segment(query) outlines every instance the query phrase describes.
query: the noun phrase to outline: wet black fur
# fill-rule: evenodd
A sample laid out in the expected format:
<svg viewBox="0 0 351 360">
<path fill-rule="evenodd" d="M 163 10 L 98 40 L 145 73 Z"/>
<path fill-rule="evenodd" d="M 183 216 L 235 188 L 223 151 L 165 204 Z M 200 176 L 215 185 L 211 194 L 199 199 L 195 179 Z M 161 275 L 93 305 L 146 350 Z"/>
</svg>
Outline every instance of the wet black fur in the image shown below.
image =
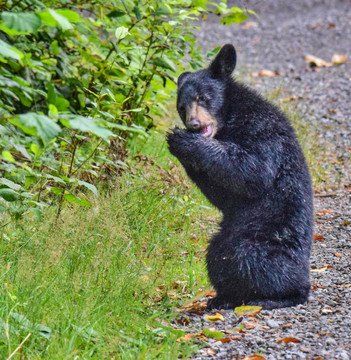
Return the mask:
<svg viewBox="0 0 351 360">
<path fill-rule="evenodd" d="M 306 301 L 309 293 L 309 260 L 311 247 L 313 219 L 312 189 L 310 176 L 307 165 L 293 129 L 285 115 L 276 107 L 253 91 L 232 79 L 231 74 L 235 67 L 236 55 L 233 45 L 225 45 L 212 63 L 209 68 L 192 73 L 183 73 L 178 80 L 178 111 L 184 123 L 186 105 L 199 96 L 200 102 L 218 121 L 219 130 L 214 138 L 205 138 L 200 134 L 177 128 L 168 134 L 169 149 L 181 162 L 189 176 L 207 197 L 223 214 L 219 232 L 214 235 L 209 244 L 206 261 L 209 277 L 218 295 L 208 302 L 208 308 L 232 308 L 243 304 L 260 305 L 266 309 L 292 306 Z"/>
</svg>

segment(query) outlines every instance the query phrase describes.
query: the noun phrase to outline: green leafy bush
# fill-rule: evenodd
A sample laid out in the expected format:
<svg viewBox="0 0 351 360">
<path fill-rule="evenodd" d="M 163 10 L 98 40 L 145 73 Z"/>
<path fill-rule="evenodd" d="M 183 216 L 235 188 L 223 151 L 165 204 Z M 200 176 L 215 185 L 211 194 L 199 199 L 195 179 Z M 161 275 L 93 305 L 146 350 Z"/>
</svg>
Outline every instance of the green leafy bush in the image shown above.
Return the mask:
<svg viewBox="0 0 351 360">
<path fill-rule="evenodd" d="M 39 215 L 41 209 L 49 204 L 59 203 L 58 214 L 64 203 L 76 203 L 83 206 L 90 206 L 85 194 L 86 189 L 97 195 L 96 186 L 98 182 L 111 178 L 127 166 L 125 162 L 129 142 L 137 136 L 146 136 L 156 116 L 163 116 L 166 104 L 174 97 L 174 77 L 182 67 L 181 60 L 186 56 L 194 70 L 203 63 L 192 32 L 193 26 L 192 21 L 209 11 L 223 15 L 221 22 L 229 24 L 247 19 L 247 13 L 238 8 L 228 8 L 224 0 L 218 4 L 204 0 L 149 1 L 116 0 L 112 1 L 9 1 L 1 2 L 0 41 L 0 173 L 3 179 L 0 183 L 0 211 L 6 211 L 19 218 L 24 212 L 33 211 Z"/>
</svg>

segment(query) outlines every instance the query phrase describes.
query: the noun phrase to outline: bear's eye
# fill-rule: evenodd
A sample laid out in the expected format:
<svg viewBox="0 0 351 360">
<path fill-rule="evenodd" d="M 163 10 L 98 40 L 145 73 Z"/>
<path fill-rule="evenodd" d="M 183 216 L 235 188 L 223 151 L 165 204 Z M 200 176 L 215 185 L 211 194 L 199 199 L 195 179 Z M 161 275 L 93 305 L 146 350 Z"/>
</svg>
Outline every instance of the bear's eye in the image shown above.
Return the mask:
<svg viewBox="0 0 351 360">
<path fill-rule="evenodd" d="M 201 103 L 207 103 L 209 101 L 208 97 L 207 97 L 203 95 L 199 95 L 198 97 L 198 101 Z"/>
</svg>

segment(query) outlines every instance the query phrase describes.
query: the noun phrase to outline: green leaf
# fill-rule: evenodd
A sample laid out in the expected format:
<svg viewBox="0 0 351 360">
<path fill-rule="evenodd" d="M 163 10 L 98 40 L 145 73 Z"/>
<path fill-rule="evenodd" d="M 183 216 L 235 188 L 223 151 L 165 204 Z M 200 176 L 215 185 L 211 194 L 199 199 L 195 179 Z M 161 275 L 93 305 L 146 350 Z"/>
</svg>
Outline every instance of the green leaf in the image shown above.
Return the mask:
<svg viewBox="0 0 351 360">
<path fill-rule="evenodd" d="M 120 17 L 126 15 L 126 13 L 122 11 L 118 10 L 114 10 L 110 12 L 107 16 L 111 18 L 112 17 Z"/>
<path fill-rule="evenodd" d="M 59 48 L 58 42 L 59 41 L 55 40 L 51 43 L 51 46 L 52 50 L 55 55 L 59 55 L 60 51 L 60 46 Z"/>
<path fill-rule="evenodd" d="M 51 104 L 49 104 L 49 111 L 48 115 L 51 117 L 56 117 L 58 114 L 59 113 L 57 107 L 55 105 Z"/>
<path fill-rule="evenodd" d="M 11 46 L 5 42 L 0 39 L 0 51 L 1 57 L 8 58 L 12 58 L 19 61 L 24 57 L 23 53 L 16 49 L 15 47 Z"/>
<path fill-rule="evenodd" d="M 74 115 L 70 116 L 66 115 L 65 117 L 60 118 L 61 123 L 65 126 L 71 128 L 76 129 L 83 132 L 90 132 L 96 135 L 97 136 L 107 140 L 109 136 L 113 135 L 112 131 L 100 126 L 95 119 L 80 116 L 76 116 Z"/>
<path fill-rule="evenodd" d="M 133 127 L 120 124 L 116 124 L 111 122 L 104 121 L 104 122 L 109 128 L 113 128 L 121 131 L 132 132 L 147 136 L 149 136 L 148 135 L 145 130 L 145 129 L 140 126 L 138 127 Z"/>
<path fill-rule="evenodd" d="M 48 26 L 55 27 L 58 25 L 58 21 L 56 21 L 54 17 L 48 11 L 44 11 L 42 12 L 37 12 L 37 15 L 40 16 L 42 23 L 43 24 Z"/>
<path fill-rule="evenodd" d="M 72 194 L 64 194 L 64 198 L 70 203 L 77 203 L 82 206 L 90 207 L 92 205 L 89 202 L 82 198 L 80 198 Z"/>
<path fill-rule="evenodd" d="M 7 187 L 16 191 L 18 191 L 22 189 L 22 186 L 13 182 L 12 181 L 5 178 L 0 178 L 0 184 L 7 186 Z"/>
<path fill-rule="evenodd" d="M 3 12 L 1 16 L 5 26 L 10 29 L 15 30 L 19 34 L 36 33 L 38 29 L 39 29 L 41 25 L 41 21 L 40 17 L 36 14 L 31 12 L 20 13 L 10 12 Z"/>
<path fill-rule="evenodd" d="M 59 13 L 59 12 L 52 9 L 48 9 L 48 11 L 50 14 L 56 21 L 60 27 L 64 30 L 69 30 L 73 28 L 73 27 L 69 20 L 64 16 Z"/>
<path fill-rule="evenodd" d="M 17 116 L 8 120 L 12 124 L 18 127 L 23 131 L 31 135 L 37 135 L 42 139 L 45 144 L 54 138 L 61 132 L 61 127 L 48 117 L 44 115 L 39 114 L 32 112 L 28 112 L 28 113 Z"/>
<path fill-rule="evenodd" d="M 176 69 L 173 62 L 168 58 L 165 56 L 161 57 L 151 59 L 150 63 L 151 63 L 159 67 L 164 68 L 170 70 L 174 72 L 176 71 Z"/>
<path fill-rule="evenodd" d="M 18 151 L 25 157 L 29 160 L 30 160 L 31 162 L 32 158 L 27 151 L 25 147 L 25 146 L 18 144 L 13 144 L 13 145 L 17 151 Z"/>
<path fill-rule="evenodd" d="M 64 180 L 60 177 L 55 176 L 48 174 L 47 174 L 44 176 L 48 179 L 51 179 L 55 181 L 56 182 L 64 184 L 66 184 L 67 181 Z M 64 178 L 68 180 L 68 178 L 66 177 Z"/>
<path fill-rule="evenodd" d="M 51 187 L 53 188 L 50 188 L 50 192 L 55 193 L 53 194 L 58 195 L 62 194 L 63 190 L 64 192 L 64 189 L 55 187 Z"/>
<path fill-rule="evenodd" d="M 74 23 L 81 22 L 82 20 L 82 19 L 78 13 L 74 11 L 67 9 L 58 9 L 56 10 L 55 10 L 57 14 L 61 15 L 64 17 L 69 21 Z"/>
<path fill-rule="evenodd" d="M 25 177 L 25 187 L 29 188 L 32 184 L 33 186 L 37 181 L 37 177 L 35 176 L 29 175 Z"/>
<path fill-rule="evenodd" d="M 30 146 L 30 150 L 36 155 L 39 155 L 40 154 L 40 150 L 38 145 L 34 143 L 33 142 Z"/>
<path fill-rule="evenodd" d="M 41 324 L 36 324 L 31 322 L 23 315 L 18 313 L 12 312 L 10 314 L 17 322 L 21 324 L 21 327 L 27 331 L 37 331 L 39 334 L 47 339 L 51 339 L 52 332 L 51 328 Z"/>
<path fill-rule="evenodd" d="M 0 190 L 0 197 L 1 197 L 5 200 L 9 202 L 11 202 L 15 201 L 19 198 L 19 194 L 15 191 L 11 189 L 7 188 L 3 188 L 1 189 Z"/>
<path fill-rule="evenodd" d="M 2 155 L 4 158 L 6 160 L 12 163 L 15 163 L 16 162 L 12 155 L 9 151 L 2 151 Z"/>
<path fill-rule="evenodd" d="M 140 10 L 141 9 L 137 6 L 135 6 L 133 10 L 134 13 L 137 19 L 137 20 L 141 20 L 142 18 Z"/>
<path fill-rule="evenodd" d="M 55 105 L 58 111 L 64 111 L 68 108 L 70 104 L 69 101 L 64 98 L 63 95 L 56 91 L 54 86 L 50 83 L 47 86 L 48 90 L 47 97 L 50 104 Z"/>
<path fill-rule="evenodd" d="M 225 25 L 230 25 L 234 23 L 237 24 L 242 22 L 249 18 L 245 13 L 239 12 L 237 12 L 230 15 L 223 17 L 220 22 Z"/>
<path fill-rule="evenodd" d="M 206 328 L 205 327 L 202 331 L 205 336 L 209 338 L 213 338 L 217 340 L 218 340 L 224 337 L 224 333 L 223 333 L 219 331 L 211 331 L 210 329 Z"/>
<path fill-rule="evenodd" d="M 118 41 L 122 39 L 128 35 L 130 34 L 127 28 L 123 26 L 119 27 L 115 30 L 115 36 L 117 40 Z"/>
<path fill-rule="evenodd" d="M 94 185 L 84 181 L 80 180 L 78 180 L 78 184 L 85 187 L 89 190 L 93 192 L 96 197 L 98 196 L 97 188 Z"/>
</svg>

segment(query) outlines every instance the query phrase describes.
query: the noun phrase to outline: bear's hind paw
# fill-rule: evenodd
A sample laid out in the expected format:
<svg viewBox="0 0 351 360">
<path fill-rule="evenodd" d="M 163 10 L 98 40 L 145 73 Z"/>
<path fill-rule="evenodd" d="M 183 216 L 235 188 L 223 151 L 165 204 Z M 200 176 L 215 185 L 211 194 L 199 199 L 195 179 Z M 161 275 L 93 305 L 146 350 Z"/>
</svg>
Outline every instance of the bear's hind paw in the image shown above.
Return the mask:
<svg viewBox="0 0 351 360">
<path fill-rule="evenodd" d="M 237 305 L 227 299 L 220 297 L 217 296 L 208 300 L 206 310 L 209 311 L 215 309 L 220 309 L 224 310 L 229 309 L 234 309 Z"/>
</svg>

